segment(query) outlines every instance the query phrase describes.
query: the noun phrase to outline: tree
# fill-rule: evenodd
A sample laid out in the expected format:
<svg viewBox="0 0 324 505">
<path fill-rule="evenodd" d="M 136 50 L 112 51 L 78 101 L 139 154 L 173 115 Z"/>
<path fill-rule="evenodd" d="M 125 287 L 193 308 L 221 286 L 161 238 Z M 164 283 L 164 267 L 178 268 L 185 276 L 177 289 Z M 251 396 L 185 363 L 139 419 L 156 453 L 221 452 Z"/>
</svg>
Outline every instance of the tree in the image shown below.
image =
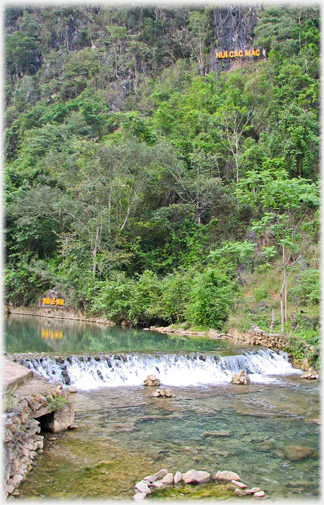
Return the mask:
<svg viewBox="0 0 324 505">
<path fill-rule="evenodd" d="M 248 172 L 246 178 L 238 184 L 236 194 L 241 203 L 253 203 L 259 206 L 263 214 L 261 219 L 254 221 L 252 229 L 260 234 L 267 232 L 271 234 L 277 247 L 282 250 L 283 282 L 280 293 L 281 307 L 281 332 L 284 332 L 284 324 L 287 319 L 287 271 L 300 257 L 308 245 L 301 247 L 300 238 L 301 226 L 305 217 L 319 207 L 320 202 L 319 183 L 301 178 L 290 179 L 286 168 L 277 168 L 274 160 L 268 160 L 263 163 L 263 170 L 258 172 L 254 171 Z"/>
</svg>

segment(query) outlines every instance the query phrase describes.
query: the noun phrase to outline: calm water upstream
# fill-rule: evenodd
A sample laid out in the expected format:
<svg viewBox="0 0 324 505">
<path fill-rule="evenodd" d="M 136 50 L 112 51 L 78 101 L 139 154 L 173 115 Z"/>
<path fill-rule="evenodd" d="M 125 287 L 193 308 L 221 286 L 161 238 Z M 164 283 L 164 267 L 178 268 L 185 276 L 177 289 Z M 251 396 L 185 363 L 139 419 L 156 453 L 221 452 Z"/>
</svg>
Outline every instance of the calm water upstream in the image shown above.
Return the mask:
<svg viewBox="0 0 324 505">
<path fill-rule="evenodd" d="M 78 323 L 55 323 L 51 320 L 10 316 L 6 322 L 6 336 L 5 345 L 7 352 L 53 352 L 52 359 L 30 361 L 26 364 L 38 372 L 57 379 L 62 371 L 53 356 L 59 353 L 69 353 L 77 355 L 65 364 L 70 382 L 77 386 L 78 393 L 69 397 L 74 406 L 77 429 L 58 434 L 49 434 L 43 455 L 38 458 L 37 465 L 20 486 L 20 499 L 51 498 L 91 498 L 132 500 L 135 482 L 165 467 L 172 473 L 191 469 L 206 470 L 214 475 L 218 469 L 236 471 L 248 487 L 257 486 L 264 490 L 271 500 L 285 499 L 305 501 L 319 499 L 320 464 L 319 453 L 319 387 L 317 383 L 301 380 L 299 371 L 292 368 L 285 355 L 278 355 L 265 349 L 232 347 L 225 341 L 208 341 L 200 339 L 172 338 L 152 332 L 100 327 Z M 148 500 L 202 498 L 209 499 L 241 499 L 213 483 L 202 486 L 181 486 L 177 491 L 157 492 Z M 142 383 L 148 373 L 155 373 L 172 390 L 174 398 L 151 398 L 152 388 L 143 387 Z M 236 386 L 230 383 L 231 374 L 241 368 L 251 375 L 251 383 L 246 386 Z M 102 351 L 108 356 L 100 361 L 83 361 L 78 352 Z M 310 447 L 312 454 L 301 459 L 294 459 L 291 446 Z M 116 359 L 114 352 L 126 352 L 126 362 Z M 222 430 L 222 436 L 216 436 L 209 433 Z M 198 358 L 202 351 L 206 360 Z"/>
</svg>

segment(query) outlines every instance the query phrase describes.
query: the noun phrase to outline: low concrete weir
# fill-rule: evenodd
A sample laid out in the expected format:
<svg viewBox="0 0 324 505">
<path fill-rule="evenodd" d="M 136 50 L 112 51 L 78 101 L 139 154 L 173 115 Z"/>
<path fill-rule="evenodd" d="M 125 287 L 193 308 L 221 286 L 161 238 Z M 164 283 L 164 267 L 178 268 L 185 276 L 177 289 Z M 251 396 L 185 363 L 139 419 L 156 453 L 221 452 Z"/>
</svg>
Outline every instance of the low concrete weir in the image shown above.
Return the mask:
<svg viewBox="0 0 324 505">
<path fill-rule="evenodd" d="M 249 375 L 252 382 L 270 383 L 278 380 L 281 374 L 302 373 L 297 369 L 293 368 L 288 359 L 288 354 L 282 351 L 278 353 L 266 348 L 251 351 L 246 350 L 230 356 L 223 356 L 213 353 L 171 353 L 155 352 L 151 354 L 142 353 L 122 354 L 87 354 L 63 356 L 43 355 L 17 355 L 14 359 L 26 367 L 30 368 L 34 373 L 51 381 L 58 381 L 64 386 L 74 385 L 78 390 L 89 390 L 104 387 L 135 386 L 141 386 L 148 375 L 155 374 L 163 385 L 172 386 L 194 386 L 213 385 L 230 383 L 233 375 L 242 370 Z"/>
</svg>

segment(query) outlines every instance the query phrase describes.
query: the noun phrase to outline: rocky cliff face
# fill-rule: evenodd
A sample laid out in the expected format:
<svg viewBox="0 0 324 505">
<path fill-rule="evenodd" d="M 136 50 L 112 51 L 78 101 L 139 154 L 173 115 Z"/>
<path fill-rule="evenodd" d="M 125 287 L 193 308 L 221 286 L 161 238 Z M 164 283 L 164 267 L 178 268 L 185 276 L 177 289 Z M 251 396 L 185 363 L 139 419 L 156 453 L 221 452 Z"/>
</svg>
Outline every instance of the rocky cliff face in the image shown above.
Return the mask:
<svg viewBox="0 0 324 505">
<path fill-rule="evenodd" d="M 214 35 L 216 42 L 216 49 L 224 54 L 226 50 L 228 55 L 230 51 L 238 51 L 242 50 L 244 55 L 246 50 L 253 48 L 255 41 L 254 29 L 258 22 L 257 11 L 260 5 L 249 6 L 237 5 L 231 5 L 225 8 L 215 8 L 213 12 L 214 18 Z M 217 60 L 215 50 L 210 57 L 210 62 L 208 72 L 215 71 L 219 72 L 230 68 L 236 58 L 225 57 Z"/>
</svg>

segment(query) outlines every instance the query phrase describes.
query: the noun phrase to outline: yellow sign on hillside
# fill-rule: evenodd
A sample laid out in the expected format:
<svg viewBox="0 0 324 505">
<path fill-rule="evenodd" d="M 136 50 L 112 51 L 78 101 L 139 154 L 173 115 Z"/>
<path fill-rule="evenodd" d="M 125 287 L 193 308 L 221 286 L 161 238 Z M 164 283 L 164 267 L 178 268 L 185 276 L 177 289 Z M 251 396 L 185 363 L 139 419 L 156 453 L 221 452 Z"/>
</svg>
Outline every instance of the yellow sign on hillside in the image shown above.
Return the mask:
<svg viewBox="0 0 324 505">
<path fill-rule="evenodd" d="M 239 50 L 235 50 L 227 51 L 228 50 L 220 51 L 216 50 L 215 55 L 216 53 L 216 59 L 234 58 L 251 57 L 257 57 L 261 56 L 261 50 L 252 48 L 252 49 Z"/>
<path fill-rule="evenodd" d="M 56 299 L 55 297 L 51 298 L 47 297 L 42 299 L 42 303 L 45 305 L 56 305 L 63 306 L 64 304 L 64 299 Z"/>
</svg>

